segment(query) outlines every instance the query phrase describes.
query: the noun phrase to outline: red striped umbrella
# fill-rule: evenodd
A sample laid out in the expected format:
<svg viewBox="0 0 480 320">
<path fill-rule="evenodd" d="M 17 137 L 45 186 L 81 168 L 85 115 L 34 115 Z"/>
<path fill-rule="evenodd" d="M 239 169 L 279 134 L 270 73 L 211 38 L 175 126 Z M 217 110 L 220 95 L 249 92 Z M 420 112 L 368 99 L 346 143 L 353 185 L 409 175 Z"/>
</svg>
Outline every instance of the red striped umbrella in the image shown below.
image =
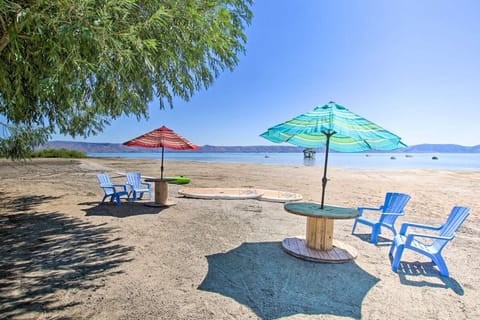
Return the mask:
<svg viewBox="0 0 480 320">
<path fill-rule="evenodd" d="M 135 146 L 149 148 L 162 148 L 161 169 L 161 179 L 163 179 L 163 173 L 164 169 L 163 165 L 164 159 L 164 147 L 171 149 L 178 150 L 198 150 L 199 146 L 195 145 L 189 141 L 165 126 L 161 127 L 133 139 L 123 143 L 123 145 L 130 146 Z"/>
</svg>

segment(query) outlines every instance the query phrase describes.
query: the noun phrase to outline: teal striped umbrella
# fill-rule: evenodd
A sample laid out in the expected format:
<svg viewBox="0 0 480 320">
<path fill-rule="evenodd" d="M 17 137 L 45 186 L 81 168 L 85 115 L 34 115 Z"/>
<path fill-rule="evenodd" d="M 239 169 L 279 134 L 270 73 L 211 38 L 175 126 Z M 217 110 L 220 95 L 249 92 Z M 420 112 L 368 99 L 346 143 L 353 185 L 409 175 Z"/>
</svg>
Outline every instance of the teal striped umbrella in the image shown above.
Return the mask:
<svg viewBox="0 0 480 320">
<path fill-rule="evenodd" d="M 326 147 L 325 156 L 324 175 L 322 181 L 322 194 L 321 207 L 323 208 L 326 183 L 327 183 L 327 169 L 329 149 L 341 152 L 357 152 L 369 150 L 391 150 L 406 147 L 400 137 L 390 132 L 376 124 L 352 112 L 345 107 L 330 101 L 327 105 L 317 107 L 311 111 L 300 115 L 290 120 L 270 128 L 265 132 L 261 136 L 273 142 L 278 143 L 287 142 L 291 144 L 307 148 L 313 148 Z"/>
</svg>

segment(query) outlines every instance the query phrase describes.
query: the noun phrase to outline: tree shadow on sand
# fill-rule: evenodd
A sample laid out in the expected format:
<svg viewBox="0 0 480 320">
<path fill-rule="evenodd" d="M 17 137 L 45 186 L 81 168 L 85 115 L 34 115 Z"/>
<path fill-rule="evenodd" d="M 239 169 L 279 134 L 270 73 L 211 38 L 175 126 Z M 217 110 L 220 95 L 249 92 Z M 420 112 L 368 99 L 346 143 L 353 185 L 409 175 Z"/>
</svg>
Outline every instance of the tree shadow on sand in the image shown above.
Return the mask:
<svg viewBox="0 0 480 320">
<path fill-rule="evenodd" d="M 198 289 L 211 292 L 215 292 L 234 299 L 238 302 L 248 307 L 262 319 L 275 319 L 296 314 L 320 315 L 327 314 L 357 318 L 361 318 L 361 308 L 362 302 L 368 291 L 380 280 L 366 272 L 353 262 L 337 264 L 328 264 L 305 261 L 286 254 L 281 248 L 280 242 L 262 242 L 260 243 L 244 243 L 231 251 L 207 256 L 209 268 L 205 278 Z"/>
<path fill-rule="evenodd" d="M 86 211 L 86 216 L 110 216 L 120 218 L 124 218 L 132 216 L 154 214 L 159 214 L 159 213 L 169 207 L 156 207 L 146 206 L 145 203 L 129 201 L 130 202 L 123 202 L 119 207 L 114 203 L 106 203 L 100 204 L 97 202 L 90 202 L 80 203 L 80 205 L 89 205 L 93 207 L 81 210 Z"/>
<path fill-rule="evenodd" d="M 3 192 L 0 202 L 0 211 L 2 219 L 0 226 L 0 297 L 1 295 L 0 314 L 6 318 L 34 318 L 40 314 L 64 310 L 75 305 L 75 302 L 62 303 L 59 298 L 66 290 L 94 290 L 102 285 L 101 279 L 111 276 L 119 272 L 115 268 L 128 261 L 127 255 L 133 248 L 118 244 L 119 239 L 110 237 L 115 230 L 104 225 L 94 225 L 75 218 L 68 217 L 59 212 L 34 212 L 35 207 L 44 202 L 57 200 L 56 198 L 44 196 L 22 197 L 9 197 Z"/>
</svg>

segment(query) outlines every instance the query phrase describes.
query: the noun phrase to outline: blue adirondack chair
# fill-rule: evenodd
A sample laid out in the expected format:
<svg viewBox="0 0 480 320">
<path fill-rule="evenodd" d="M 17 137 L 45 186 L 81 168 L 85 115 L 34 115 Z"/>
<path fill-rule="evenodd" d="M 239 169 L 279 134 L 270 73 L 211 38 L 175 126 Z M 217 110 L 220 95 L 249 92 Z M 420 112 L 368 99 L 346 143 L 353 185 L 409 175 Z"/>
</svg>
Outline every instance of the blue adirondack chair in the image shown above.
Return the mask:
<svg viewBox="0 0 480 320">
<path fill-rule="evenodd" d="M 128 200 L 129 194 L 127 190 L 127 186 L 122 184 L 113 184 L 111 183 L 109 175 L 105 173 L 100 173 L 102 174 L 97 174 L 97 176 L 100 186 L 103 190 L 105 194 L 101 202 L 103 204 L 106 198 L 110 196 L 110 202 L 113 202 L 115 200 L 117 205 L 121 205 L 120 197 L 126 195 Z"/>
<path fill-rule="evenodd" d="M 142 181 L 141 178 L 141 174 L 138 172 L 128 172 L 126 173 L 127 183 L 130 187 L 130 191 L 129 196 L 133 193 L 133 201 L 135 201 L 142 198 L 144 193 L 148 193 L 149 197 L 150 200 L 151 198 L 151 184 Z"/>
<path fill-rule="evenodd" d="M 411 197 L 409 195 L 401 193 L 396 193 L 388 192 L 386 195 L 384 204 L 378 208 L 362 207 L 357 208 L 360 214 L 359 218 L 356 218 L 352 229 L 352 234 L 353 234 L 358 223 L 364 224 L 369 226 L 372 228 L 371 239 L 371 243 L 377 243 L 379 234 L 381 234 L 381 226 L 390 229 L 395 236 L 397 233 L 394 225 L 397 218 L 404 215 L 404 209 Z M 381 213 L 378 220 L 372 220 L 363 216 L 364 210 L 380 211 Z"/>
<path fill-rule="evenodd" d="M 449 241 L 454 238 L 456 232 L 468 216 L 471 209 L 467 207 L 455 206 L 444 224 L 437 227 L 411 223 L 403 223 L 399 234 L 395 237 L 390 249 L 389 255 L 391 256 L 395 253 L 392 264 L 392 268 L 395 273 L 398 269 L 401 257 L 404 249 L 410 249 L 431 258 L 432 262 L 438 266 L 441 276 L 449 277 L 448 268 L 442 255 L 442 251 Z M 409 227 L 437 231 L 438 235 L 415 233 L 406 234 Z M 417 239 L 427 239 L 427 244 Z"/>
</svg>

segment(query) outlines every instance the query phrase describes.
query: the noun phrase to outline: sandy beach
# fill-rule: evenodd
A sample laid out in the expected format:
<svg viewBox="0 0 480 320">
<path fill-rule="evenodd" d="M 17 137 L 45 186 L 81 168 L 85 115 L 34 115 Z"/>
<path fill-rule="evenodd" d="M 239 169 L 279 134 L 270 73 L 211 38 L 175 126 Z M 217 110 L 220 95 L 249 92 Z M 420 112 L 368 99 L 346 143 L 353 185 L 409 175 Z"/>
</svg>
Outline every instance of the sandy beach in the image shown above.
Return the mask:
<svg viewBox="0 0 480 320">
<path fill-rule="evenodd" d="M 282 250 L 280 243 L 286 237 L 305 235 L 306 217 L 288 214 L 282 204 L 255 200 L 203 200 L 180 197 L 177 191 L 185 186 L 169 185 L 169 199 L 177 204 L 167 208 L 147 207 L 143 201 L 99 205 L 103 192 L 96 179 L 96 173 L 108 172 L 114 182 L 122 183 L 126 180 L 119 172 L 140 171 L 146 176 L 159 176 L 160 164 L 155 160 L 99 159 L 66 160 L 62 159 L 37 159 L 24 162 L 0 161 L 0 276 L 0 318 L 11 319 L 348 319 L 479 319 L 480 275 L 479 259 L 480 253 L 480 172 L 436 170 L 356 170 L 329 167 L 326 203 L 355 208 L 359 206 L 380 206 L 388 191 L 409 193 L 412 197 L 397 225 L 406 221 L 438 225 L 442 223 L 454 205 L 469 206 L 473 211 L 443 254 L 452 278 L 442 278 L 427 257 L 406 250 L 398 274 L 392 271 L 388 252 L 392 236 L 387 229 L 376 246 L 369 242 L 369 228 L 360 224 L 356 234 L 351 234 L 353 220 L 335 220 L 333 237 L 357 249 L 358 257 L 352 262 L 337 264 L 314 263 L 293 257 Z M 321 201 L 321 167 L 305 167 L 165 161 L 166 176 L 183 175 L 193 179 L 188 187 L 224 187 L 269 189 L 299 193 L 305 201 Z"/>
</svg>

